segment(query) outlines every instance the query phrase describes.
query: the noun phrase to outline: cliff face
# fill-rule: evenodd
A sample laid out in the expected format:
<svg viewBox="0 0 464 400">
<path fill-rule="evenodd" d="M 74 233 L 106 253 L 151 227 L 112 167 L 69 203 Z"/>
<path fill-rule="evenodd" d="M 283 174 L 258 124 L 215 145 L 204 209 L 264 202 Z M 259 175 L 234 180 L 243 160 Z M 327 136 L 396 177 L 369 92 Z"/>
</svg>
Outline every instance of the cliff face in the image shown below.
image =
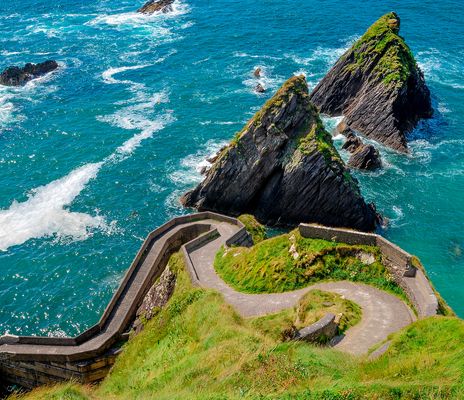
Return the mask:
<svg viewBox="0 0 464 400">
<path fill-rule="evenodd" d="M 348 126 L 373 139 L 401 152 L 407 152 L 406 134 L 412 130 L 421 118 L 429 118 L 432 114 L 430 95 L 422 73 L 417 65 L 409 48 L 399 34 L 400 22 L 399 17 L 394 13 L 388 13 L 375 22 L 361 38 L 342 56 L 311 94 L 311 101 L 319 108 L 320 112 L 334 116 L 344 115 Z"/>
<path fill-rule="evenodd" d="M 58 68 L 58 64 L 54 60 L 49 60 L 42 63 L 36 64 L 28 63 L 22 68 L 15 66 L 9 67 L 2 72 L 0 76 L 0 84 L 8 86 L 18 86 L 23 85 L 29 81 L 44 75 Z"/>
<path fill-rule="evenodd" d="M 192 191 L 185 194 L 181 200 L 184 205 L 203 210 L 211 210 L 232 215 L 247 213 L 253 214 L 264 224 L 293 225 L 303 222 L 316 222 L 328 225 L 349 227 L 365 230 L 374 230 L 378 218 L 372 206 L 366 204 L 361 195 L 356 181 L 349 173 L 332 144 L 331 137 L 323 128 L 316 109 L 310 102 L 307 84 L 303 76 L 291 77 L 237 135 L 230 145 L 221 151 L 202 183 Z"/>
</svg>

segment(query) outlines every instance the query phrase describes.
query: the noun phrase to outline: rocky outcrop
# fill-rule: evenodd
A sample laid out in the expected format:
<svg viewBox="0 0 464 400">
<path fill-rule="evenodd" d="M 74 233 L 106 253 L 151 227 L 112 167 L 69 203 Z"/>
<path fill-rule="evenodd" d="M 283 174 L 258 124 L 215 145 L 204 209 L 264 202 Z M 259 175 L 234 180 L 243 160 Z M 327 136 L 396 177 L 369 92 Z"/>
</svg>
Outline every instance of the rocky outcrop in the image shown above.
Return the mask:
<svg viewBox="0 0 464 400">
<path fill-rule="evenodd" d="M 22 68 L 15 66 L 11 66 L 4 70 L 0 77 L 0 84 L 8 86 L 20 86 L 25 84 L 31 80 L 37 78 L 46 74 L 58 68 L 57 62 L 53 60 L 48 60 L 44 62 L 36 64 L 28 63 Z"/>
<path fill-rule="evenodd" d="M 423 74 L 418 67 L 408 46 L 399 34 L 400 18 L 393 12 L 383 16 L 369 28 L 367 32 L 344 54 L 314 90 L 311 95 L 311 101 L 319 108 L 320 112 L 333 116 L 344 115 L 346 125 L 356 130 L 362 134 L 400 152 L 407 152 L 406 134 L 412 130 L 420 119 L 432 117 L 430 93 L 425 83 Z"/>
<path fill-rule="evenodd" d="M 154 317 L 168 302 L 174 291 L 176 282 L 176 276 L 174 272 L 172 272 L 168 264 L 158 280 L 150 289 L 144 298 L 136 313 L 136 318 L 132 326 L 133 333 L 139 333 L 143 328 L 145 323 Z"/>
<path fill-rule="evenodd" d="M 330 134 L 325 131 L 316 109 L 309 99 L 308 88 L 304 76 L 296 76 L 289 79 L 236 136 L 230 145 L 221 151 L 211 168 L 207 171 L 205 179 L 193 190 L 185 194 L 181 200 L 184 205 L 202 210 L 210 210 L 237 216 L 246 213 L 255 215 L 260 222 L 273 225 L 293 225 L 310 221 L 333 226 L 341 226 L 370 231 L 375 228 L 378 218 L 372 206 L 366 204 L 360 193 L 357 181 L 352 177 L 333 146 Z"/>
<path fill-rule="evenodd" d="M 362 144 L 356 148 L 352 154 L 348 162 L 349 167 L 358 169 L 363 170 L 373 170 L 381 168 L 381 161 L 380 154 L 374 146 L 370 144 Z"/>
<path fill-rule="evenodd" d="M 175 0 L 150 0 L 146 3 L 143 6 L 137 10 L 137 12 L 147 14 L 152 14 L 156 12 L 166 13 L 174 11 L 173 10 L 172 4 L 173 4 Z"/>
</svg>

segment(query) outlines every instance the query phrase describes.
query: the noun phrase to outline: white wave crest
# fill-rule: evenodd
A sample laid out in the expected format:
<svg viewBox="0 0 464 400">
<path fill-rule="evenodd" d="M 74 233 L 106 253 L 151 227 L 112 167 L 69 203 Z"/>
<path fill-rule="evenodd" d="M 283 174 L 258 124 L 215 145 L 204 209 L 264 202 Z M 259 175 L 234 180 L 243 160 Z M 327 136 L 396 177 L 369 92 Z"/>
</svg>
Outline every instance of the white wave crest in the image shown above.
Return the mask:
<svg viewBox="0 0 464 400">
<path fill-rule="evenodd" d="M 113 76 L 120 73 L 127 71 L 141 69 L 150 66 L 150 64 L 145 64 L 143 65 L 127 66 L 116 68 L 110 68 L 105 71 L 102 73 L 102 77 L 105 83 L 110 84 L 130 84 L 135 82 L 128 80 L 119 80 L 114 78 Z"/>
<path fill-rule="evenodd" d="M 153 14 L 145 14 L 137 12 L 129 12 L 114 14 L 108 14 L 100 15 L 85 24 L 90 26 L 94 25 L 105 24 L 115 26 L 143 26 L 157 20 L 171 19 L 185 14 L 190 11 L 188 5 L 176 0 L 172 5 L 172 11 L 167 13 L 158 12 Z"/>
<path fill-rule="evenodd" d="M 209 168 L 211 165 L 207 159 L 217 154 L 217 152 L 228 143 L 224 141 L 216 141 L 210 140 L 196 153 L 188 156 L 181 160 L 180 166 L 177 170 L 170 174 L 170 179 L 173 183 L 183 185 L 190 185 L 198 183 L 202 180 L 201 172 L 204 167 Z"/>
<path fill-rule="evenodd" d="M 46 237 L 55 235 L 59 237 L 72 237 L 76 240 L 82 240 L 89 236 L 92 229 L 108 227 L 103 217 L 90 215 L 78 212 L 72 212 L 67 208 L 85 187 L 91 179 L 95 178 L 103 163 L 87 164 L 74 170 L 66 176 L 32 190 L 27 201 L 20 203 L 14 201 L 8 209 L 0 211 L 0 250 L 6 251 L 9 247 L 21 244 L 32 238 Z"/>
</svg>

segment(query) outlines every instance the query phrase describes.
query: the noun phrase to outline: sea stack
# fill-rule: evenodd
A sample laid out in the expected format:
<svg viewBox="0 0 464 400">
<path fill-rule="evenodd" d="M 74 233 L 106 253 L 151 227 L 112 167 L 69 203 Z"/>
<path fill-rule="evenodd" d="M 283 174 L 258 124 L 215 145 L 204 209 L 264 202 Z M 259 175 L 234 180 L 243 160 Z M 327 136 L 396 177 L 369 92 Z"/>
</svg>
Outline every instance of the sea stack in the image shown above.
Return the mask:
<svg viewBox="0 0 464 400">
<path fill-rule="evenodd" d="M 19 86 L 23 85 L 32 80 L 42 76 L 58 68 L 57 62 L 53 60 L 48 60 L 41 63 L 36 64 L 28 63 L 23 67 L 11 66 L 6 69 L 1 73 L 0 78 L 0 84 L 8 86 Z"/>
<path fill-rule="evenodd" d="M 260 222 L 272 225 L 292 226 L 302 222 L 313 222 L 327 225 L 348 227 L 368 231 L 374 230 L 378 221 L 378 217 L 373 206 L 366 203 L 361 195 L 357 182 L 350 174 L 333 145 L 331 135 L 325 131 L 315 106 L 310 102 L 307 83 L 303 75 L 290 78 L 220 153 L 206 174 L 204 181 L 193 190 L 185 194 L 181 200 L 184 205 L 202 210 L 211 210 L 235 216 L 246 213 L 254 214 Z"/>
<path fill-rule="evenodd" d="M 417 65 L 413 55 L 403 39 L 399 34 L 400 20 L 396 13 L 392 12 L 383 16 L 371 26 L 363 36 L 342 56 L 309 96 L 321 113 L 336 116 L 344 115 L 346 125 L 364 135 L 400 152 L 408 152 L 406 136 L 417 124 L 420 119 L 431 117 L 433 112 L 431 104 L 430 92 L 425 83 L 423 74 Z"/>
<path fill-rule="evenodd" d="M 142 6 L 142 7 L 137 10 L 137 12 L 147 14 L 152 14 L 156 12 L 168 13 L 173 11 L 172 5 L 174 2 L 174 0 L 149 0 L 149 1 Z"/>
</svg>

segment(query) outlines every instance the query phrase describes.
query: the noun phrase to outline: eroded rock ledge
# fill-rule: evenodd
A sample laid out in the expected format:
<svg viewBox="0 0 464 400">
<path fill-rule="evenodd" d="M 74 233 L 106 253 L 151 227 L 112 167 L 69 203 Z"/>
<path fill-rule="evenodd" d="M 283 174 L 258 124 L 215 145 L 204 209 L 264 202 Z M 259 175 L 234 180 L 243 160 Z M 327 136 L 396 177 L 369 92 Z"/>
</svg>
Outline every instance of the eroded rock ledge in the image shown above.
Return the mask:
<svg viewBox="0 0 464 400">
<path fill-rule="evenodd" d="M 319 108 L 320 112 L 333 116 L 344 115 L 346 124 L 364 135 L 400 152 L 407 152 L 406 134 L 412 130 L 420 119 L 432 117 L 430 93 L 425 83 L 424 77 L 404 39 L 399 35 L 400 19 L 396 13 L 391 12 L 383 16 L 369 28 L 365 34 L 342 56 L 311 94 L 311 101 Z"/>
<path fill-rule="evenodd" d="M 11 66 L 4 70 L 0 77 L 0 84 L 8 86 L 20 86 L 25 84 L 31 80 L 42 76 L 58 68 L 57 62 L 53 60 L 48 60 L 41 63 L 36 64 L 28 63 L 22 68 L 17 66 Z"/>
<path fill-rule="evenodd" d="M 367 231 L 374 230 L 378 221 L 378 217 L 373 206 L 366 203 L 361 195 L 357 182 L 350 174 L 333 145 L 330 134 L 325 131 L 316 109 L 309 99 L 308 88 L 304 76 L 296 76 L 289 79 L 236 136 L 229 146 L 222 150 L 206 174 L 204 181 L 193 190 L 185 194 L 181 200 L 184 205 L 202 210 L 211 210 L 235 216 L 246 213 L 254 214 L 260 222 L 272 225 L 293 225 L 309 221 L 327 225 L 349 227 Z"/>
</svg>

